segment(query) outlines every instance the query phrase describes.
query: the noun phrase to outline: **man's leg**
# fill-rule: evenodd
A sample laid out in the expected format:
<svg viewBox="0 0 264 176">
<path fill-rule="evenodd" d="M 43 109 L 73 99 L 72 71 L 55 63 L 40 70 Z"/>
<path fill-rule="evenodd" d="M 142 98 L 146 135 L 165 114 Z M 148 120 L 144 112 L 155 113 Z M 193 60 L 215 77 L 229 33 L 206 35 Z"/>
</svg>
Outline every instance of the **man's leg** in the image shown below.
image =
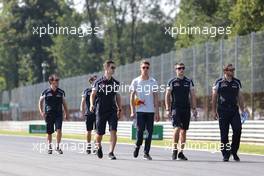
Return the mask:
<svg viewBox="0 0 264 176">
<path fill-rule="evenodd" d="M 56 135 L 57 145 L 56 149 L 59 154 L 60 154 L 64 153 L 61 151 L 60 146 L 62 135 L 62 126 L 63 116 L 62 114 L 58 114 L 55 116 L 56 120 L 55 118 L 55 123 Z"/>
<path fill-rule="evenodd" d="M 188 108 L 186 109 L 182 109 L 180 112 L 180 118 L 179 116 L 180 122 L 180 129 L 179 150 L 180 150 L 178 154 L 178 159 L 183 160 L 188 160 L 186 156 L 183 154 L 184 146 L 185 148 L 186 139 L 186 135 L 188 128 L 189 130 L 190 116 L 191 118 L 190 109 Z"/>
<path fill-rule="evenodd" d="M 231 149 L 231 153 L 232 153 L 234 158 L 236 161 L 240 161 L 239 157 L 237 156 L 237 152 L 239 148 L 240 144 L 240 140 L 241 136 L 242 126 L 239 112 L 237 111 L 234 115 L 231 121 L 231 126 L 233 131 L 232 140 Z"/>
<path fill-rule="evenodd" d="M 137 112 L 137 117 L 136 115 L 137 121 L 136 119 L 137 131 L 137 136 L 136 140 L 135 147 L 133 154 L 133 155 L 135 158 L 138 157 L 139 150 L 143 142 L 143 136 L 145 128 L 145 120 L 143 116 L 143 113 L 141 112 Z"/>
<path fill-rule="evenodd" d="M 48 115 L 47 114 L 45 118 L 46 126 L 47 139 L 48 145 L 48 154 L 52 154 L 52 135 L 54 132 L 54 121 L 52 117 Z"/>
<path fill-rule="evenodd" d="M 57 144 L 57 148 L 59 148 L 62 136 L 62 134 L 61 129 L 57 129 L 56 131 L 57 135 L 56 136 Z"/>
<path fill-rule="evenodd" d="M 101 147 L 101 142 L 103 137 L 104 136 L 97 133 L 96 136 L 96 144 L 97 148 L 101 148 L 102 146 Z"/>
<path fill-rule="evenodd" d="M 180 133 L 179 137 L 180 135 L 180 140 L 179 144 L 180 148 L 180 152 L 182 152 L 185 146 L 186 140 L 186 130 L 184 129 L 180 129 Z"/>
<path fill-rule="evenodd" d="M 228 147 L 229 143 L 228 135 L 229 133 L 229 126 L 230 122 L 229 120 L 228 113 L 223 111 L 220 111 L 218 112 L 219 116 L 219 125 L 220 129 L 221 143 L 221 151 L 224 158 L 223 157 L 223 161 L 229 161 L 230 153 L 230 148 Z"/>
<path fill-rule="evenodd" d="M 172 138 L 173 144 L 173 150 L 177 150 L 178 148 L 179 138 L 180 128 L 176 127 L 175 126 L 173 133 L 173 140 Z"/>
<path fill-rule="evenodd" d="M 86 153 L 89 154 L 91 153 L 92 146 L 91 143 L 91 132 L 93 131 L 87 131 L 86 134 L 86 138 L 87 144 Z"/>
<path fill-rule="evenodd" d="M 110 148 L 109 152 L 112 153 L 113 153 L 116 145 L 117 139 L 117 135 L 115 130 L 111 130 L 110 133 Z"/>
<path fill-rule="evenodd" d="M 145 116 L 144 118 L 143 113 L 137 113 L 137 134 L 136 147 L 139 147 L 139 149 L 142 144 L 143 142 L 143 136 L 145 128 Z"/>
<path fill-rule="evenodd" d="M 52 134 L 47 134 L 47 138 L 49 149 L 51 149 L 52 145 Z"/>
<path fill-rule="evenodd" d="M 86 138 L 87 144 L 86 153 L 89 154 L 90 154 L 92 150 L 92 146 L 91 141 L 92 131 L 94 128 L 95 118 L 95 114 L 90 114 L 92 115 L 86 115 Z"/>
<path fill-rule="evenodd" d="M 114 154 L 114 150 L 116 145 L 117 139 L 117 129 L 118 121 L 117 112 L 115 111 L 110 114 L 109 113 L 108 125 L 109 123 L 110 139 L 110 146 L 109 151 L 108 158 L 112 160 L 115 160 L 116 158 Z"/>
<path fill-rule="evenodd" d="M 180 140 L 179 142 L 180 136 L 180 131 L 181 123 L 180 118 L 179 109 L 173 109 L 172 112 L 172 126 L 174 127 L 173 138 L 172 136 L 173 140 L 172 138 L 173 145 L 172 160 L 176 160 L 178 155 L 178 148 L 180 147 L 178 147 Z"/>
<path fill-rule="evenodd" d="M 146 125 L 147 135 L 145 141 L 145 145 L 144 152 L 145 154 L 149 154 L 150 149 L 151 145 L 153 131 L 154 119 L 154 113 L 147 113 L 145 120 L 146 120 Z"/>
<path fill-rule="evenodd" d="M 114 154 L 114 150 L 116 145 L 117 140 L 117 136 L 116 132 L 118 131 L 115 130 L 110 130 L 110 147 L 109 151 L 108 158 L 112 160 L 116 160 L 116 158 Z"/>
<path fill-rule="evenodd" d="M 91 132 L 93 131 L 87 131 L 86 140 L 87 138 L 87 143 L 90 144 L 91 142 Z"/>
<path fill-rule="evenodd" d="M 104 116 L 100 114 L 100 115 L 99 117 L 99 112 L 96 116 L 96 143 L 97 152 L 96 153 L 99 159 L 100 157 L 100 160 L 103 156 L 102 147 L 101 143 L 104 133 L 105 135 L 106 121 L 105 116 Z"/>
</svg>

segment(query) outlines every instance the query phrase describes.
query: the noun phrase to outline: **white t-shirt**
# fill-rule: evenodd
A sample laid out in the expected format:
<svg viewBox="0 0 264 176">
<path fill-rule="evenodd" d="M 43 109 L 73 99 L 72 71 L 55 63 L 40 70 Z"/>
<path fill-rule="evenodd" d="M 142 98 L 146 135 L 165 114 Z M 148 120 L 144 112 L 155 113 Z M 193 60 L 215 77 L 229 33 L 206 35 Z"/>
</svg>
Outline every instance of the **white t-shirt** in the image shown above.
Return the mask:
<svg viewBox="0 0 264 176">
<path fill-rule="evenodd" d="M 155 112 L 154 105 L 154 101 L 153 92 L 158 92 L 159 88 L 157 83 L 155 79 L 151 77 L 150 76 L 148 80 L 142 80 L 140 76 L 139 76 L 132 81 L 130 88 L 131 91 L 135 91 L 136 93 L 136 97 L 142 102 L 140 105 L 136 106 L 136 112 Z"/>
</svg>

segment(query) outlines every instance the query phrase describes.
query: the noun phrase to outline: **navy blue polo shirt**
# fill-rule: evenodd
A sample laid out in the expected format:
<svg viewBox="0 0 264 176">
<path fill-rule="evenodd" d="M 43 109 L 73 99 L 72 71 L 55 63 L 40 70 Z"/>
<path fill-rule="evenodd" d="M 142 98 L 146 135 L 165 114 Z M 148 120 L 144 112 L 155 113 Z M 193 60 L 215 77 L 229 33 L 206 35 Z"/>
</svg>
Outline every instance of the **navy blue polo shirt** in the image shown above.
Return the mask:
<svg viewBox="0 0 264 176">
<path fill-rule="evenodd" d="M 190 108 L 190 90 L 193 89 L 194 89 L 194 84 L 192 80 L 184 76 L 182 79 L 181 79 L 177 77 L 172 79 L 168 81 L 167 88 L 167 90 L 171 90 L 172 100 L 172 109 L 177 108 Z"/>
<path fill-rule="evenodd" d="M 218 79 L 217 79 L 213 87 L 213 89 L 217 91 L 218 97 L 218 108 L 237 108 L 239 91 L 242 87 L 241 83 L 239 79 L 234 78 L 233 77 L 231 81 L 229 81 L 224 78 L 220 78 Z"/>
<path fill-rule="evenodd" d="M 82 95 L 83 99 L 84 97 L 85 99 L 86 106 L 85 115 L 88 115 L 94 113 L 90 111 L 90 97 L 92 90 L 92 88 L 87 88 L 83 91 Z"/>
<path fill-rule="evenodd" d="M 45 112 L 48 113 L 62 113 L 62 110 L 63 100 L 65 97 L 65 93 L 62 89 L 58 88 L 54 91 L 50 88 L 48 88 L 42 92 L 41 97 L 43 97 L 45 101 Z"/>
<path fill-rule="evenodd" d="M 116 102 L 116 95 L 119 91 L 120 86 L 120 82 L 113 78 L 112 76 L 110 80 L 109 80 L 104 76 L 102 76 L 95 81 L 92 87 L 92 90 L 94 90 L 97 92 L 96 96 L 96 100 L 95 102 L 96 108 L 100 113 L 107 112 L 111 112 L 116 110 L 117 109 Z"/>
</svg>

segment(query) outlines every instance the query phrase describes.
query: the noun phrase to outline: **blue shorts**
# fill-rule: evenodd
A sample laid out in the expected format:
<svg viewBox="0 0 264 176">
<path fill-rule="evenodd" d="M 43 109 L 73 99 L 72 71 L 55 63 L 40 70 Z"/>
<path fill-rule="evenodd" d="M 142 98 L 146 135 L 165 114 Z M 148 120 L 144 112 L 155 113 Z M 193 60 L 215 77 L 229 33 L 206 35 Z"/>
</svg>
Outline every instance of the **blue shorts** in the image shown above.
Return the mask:
<svg viewBox="0 0 264 176">
<path fill-rule="evenodd" d="M 61 130 L 62 128 L 63 114 L 61 113 L 53 113 L 49 112 L 45 114 L 47 115 L 45 117 L 46 127 L 46 131 L 49 135 L 50 134 L 54 133 L 54 125 L 55 127 L 56 132 L 58 128 L 59 129 Z"/>
<path fill-rule="evenodd" d="M 98 135 L 104 135 L 105 133 L 106 125 L 107 121 L 109 126 L 109 131 L 117 131 L 118 119 L 117 115 L 117 111 L 114 111 L 110 112 L 103 112 L 105 113 L 96 112 L 96 130 Z"/>
<path fill-rule="evenodd" d="M 172 109 L 172 123 L 173 127 L 178 128 L 185 129 L 183 130 L 188 130 L 189 128 L 190 121 L 191 115 L 190 108 L 176 108 Z"/>
<path fill-rule="evenodd" d="M 86 130 L 89 131 L 93 131 L 91 130 L 95 129 L 96 123 L 96 118 L 95 113 L 93 113 L 85 115 L 86 119 Z"/>
</svg>

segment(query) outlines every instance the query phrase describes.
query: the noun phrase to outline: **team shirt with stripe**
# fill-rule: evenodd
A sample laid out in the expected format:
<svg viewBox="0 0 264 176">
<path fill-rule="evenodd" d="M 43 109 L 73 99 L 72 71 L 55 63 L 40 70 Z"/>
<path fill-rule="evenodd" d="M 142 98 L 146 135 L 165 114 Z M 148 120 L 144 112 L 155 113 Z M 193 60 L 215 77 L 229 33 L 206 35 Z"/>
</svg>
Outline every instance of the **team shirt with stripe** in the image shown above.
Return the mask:
<svg viewBox="0 0 264 176">
<path fill-rule="evenodd" d="M 50 88 L 48 88 L 42 92 L 41 97 L 42 98 L 44 98 L 45 102 L 45 111 L 46 113 L 50 112 L 55 113 L 62 113 L 62 108 L 63 100 L 65 97 L 65 93 L 62 89 L 58 88 L 54 91 Z"/>
<path fill-rule="evenodd" d="M 95 106 L 96 104 L 96 109 L 97 109 L 99 113 L 109 112 L 116 111 L 117 107 L 116 102 L 116 95 L 119 91 L 120 86 L 120 82 L 113 78 L 112 76 L 110 80 L 109 80 L 104 76 L 102 76 L 95 81 L 92 87 L 92 90 L 97 92 L 96 97 Z"/>
<path fill-rule="evenodd" d="M 236 78 L 232 78 L 232 79 L 233 80 L 229 81 L 224 78 L 221 78 L 217 79 L 213 87 L 213 91 L 214 90 L 217 92 L 218 96 L 218 107 L 221 108 L 236 108 L 238 103 L 238 98 L 239 92 L 242 88 L 242 86 L 240 80 Z"/>
<path fill-rule="evenodd" d="M 190 92 L 193 88 L 194 90 L 194 84 L 192 80 L 184 76 L 183 79 L 178 78 L 180 77 L 173 78 L 169 80 L 167 86 L 167 90 L 169 90 L 171 91 L 172 101 L 172 109 L 179 108 L 190 108 Z"/>
</svg>

